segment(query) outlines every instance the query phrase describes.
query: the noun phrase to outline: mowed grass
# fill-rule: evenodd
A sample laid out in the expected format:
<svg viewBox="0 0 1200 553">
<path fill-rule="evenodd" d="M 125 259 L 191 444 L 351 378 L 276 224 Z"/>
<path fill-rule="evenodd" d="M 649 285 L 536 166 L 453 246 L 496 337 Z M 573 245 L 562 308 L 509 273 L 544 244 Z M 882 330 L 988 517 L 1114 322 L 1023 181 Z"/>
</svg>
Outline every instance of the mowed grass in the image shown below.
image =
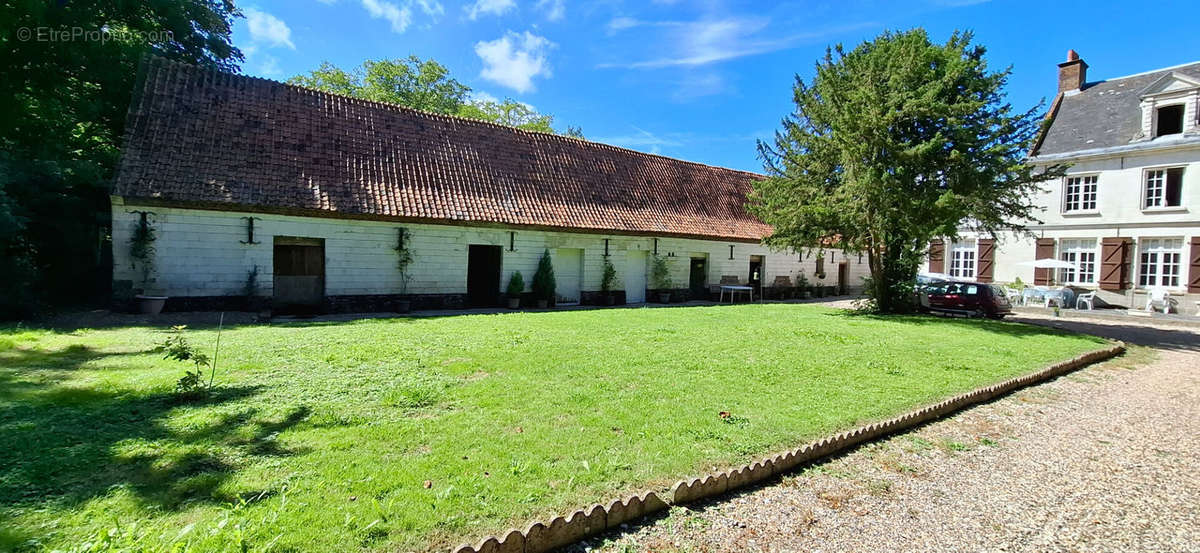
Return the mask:
<svg viewBox="0 0 1200 553">
<path fill-rule="evenodd" d="M 151 350 L 166 337 L 165 329 L 0 330 L 0 550 L 41 550 L 138 545 L 149 551 L 397 551 L 447 546 L 633 491 L 668 486 L 678 478 L 746 460 L 1102 347 L 1099 339 L 1010 323 L 925 317 L 870 317 L 813 306 L 779 304 L 483 315 L 226 328 L 222 335 L 217 393 L 207 401 L 179 402 L 171 392 L 186 365 L 164 360 Z M 211 352 L 216 329 L 188 330 L 190 341 Z"/>
</svg>

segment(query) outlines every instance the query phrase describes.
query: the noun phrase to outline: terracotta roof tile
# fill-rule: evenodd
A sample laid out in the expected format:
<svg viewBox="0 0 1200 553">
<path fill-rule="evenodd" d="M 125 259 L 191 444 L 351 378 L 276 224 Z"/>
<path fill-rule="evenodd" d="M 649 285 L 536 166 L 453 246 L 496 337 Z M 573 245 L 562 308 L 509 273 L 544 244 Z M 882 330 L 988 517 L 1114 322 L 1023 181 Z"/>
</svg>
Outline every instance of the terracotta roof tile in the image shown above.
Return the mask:
<svg viewBox="0 0 1200 553">
<path fill-rule="evenodd" d="M 489 223 L 611 232 L 760 240 L 771 229 L 746 212 L 744 204 L 756 174 L 672 159 L 573 138 L 528 131 L 325 93 L 272 81 L 224 73 L 150 57 L 145 67 L 145 81 L 132 106 L 114 193 L 127 198 L 206 207 L 440 222 Z"/>
</svg>

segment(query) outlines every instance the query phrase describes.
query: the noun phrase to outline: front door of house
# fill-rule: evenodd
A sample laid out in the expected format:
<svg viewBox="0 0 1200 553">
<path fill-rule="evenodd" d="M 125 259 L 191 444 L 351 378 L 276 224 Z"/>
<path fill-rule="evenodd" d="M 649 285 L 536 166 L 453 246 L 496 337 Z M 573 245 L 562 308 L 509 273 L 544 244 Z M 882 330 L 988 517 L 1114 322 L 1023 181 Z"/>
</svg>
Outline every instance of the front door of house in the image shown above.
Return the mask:
<svg viewBox="0 0 1200 553">
<path fill-rule="evenodd" d="M 849 276 L 849 263 L 846 261 L 841 261 L 838 266 L 838 295 L 844 295 L 848 294 Z"/>
<path fill-rule="evenodd" d="M 502 254 L 502 246 L 482 245 L 468 245 L 467 288 L 468 304 L 472 307 L 495 307 L 499 302 Z"/>
<path fill-rule="evenodd" d="M 312 238 L 276 236 L 274 240 L 273 261 L 273 302 L 276 310 L 282 312 L 315 312 L 323 302 L 325 289 L 325 260 L 324 239 Z"/>
</svg>

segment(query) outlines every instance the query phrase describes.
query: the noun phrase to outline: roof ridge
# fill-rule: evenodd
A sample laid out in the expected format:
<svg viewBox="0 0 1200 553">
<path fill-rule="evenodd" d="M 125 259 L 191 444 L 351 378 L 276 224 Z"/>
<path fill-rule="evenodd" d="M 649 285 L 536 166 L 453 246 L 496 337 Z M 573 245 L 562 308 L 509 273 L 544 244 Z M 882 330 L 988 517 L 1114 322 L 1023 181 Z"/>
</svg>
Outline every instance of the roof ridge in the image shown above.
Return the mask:
<svg viewBox="0 0 1200 553">
<path fill-rule="evenodd" d="M 1108 78 L 1088 83 L 1092 85 L 1127 79 L 1130 78 L 1144 76 L 1160 72 L 1169 71 L 1195 65 L 1200 65 L 1200 60 L 1198 60 L 1180 64 L 1154 69 L 1117 77 Z"/>
<path fill-rule="evenodd" d="M 766 176 L 759 173 L 655 154 L 582 138 L 554 133 L 524 129 L 516 127 L 464 116 L 426 111 L 390 102 L 359 98 L 257 76 L 226 71 L 213 67 L 208 67 L 185 63 L 152 54 L 148 54 L 152 64 L 157 61 L 191 70 L 207 71 L 236 79 L 242 79 L 309 92 L 328 97 L 332 97 L 360 103 L 365 105 L 405 112 L 419 116 L 480 125 L 519 134 L 548 137 L 555 139 L 572 140 L 588 145 L 628 152 L 636 155 L 655 158 L 760 177 Z"/>
</svg>

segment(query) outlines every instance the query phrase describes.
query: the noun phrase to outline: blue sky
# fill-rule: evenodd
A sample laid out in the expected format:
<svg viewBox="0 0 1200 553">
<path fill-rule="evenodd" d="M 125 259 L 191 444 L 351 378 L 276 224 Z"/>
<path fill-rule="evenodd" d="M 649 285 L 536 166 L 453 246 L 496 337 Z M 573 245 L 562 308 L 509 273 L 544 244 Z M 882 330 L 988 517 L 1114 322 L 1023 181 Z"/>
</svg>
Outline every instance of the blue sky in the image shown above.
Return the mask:
<svg viewBox="0 0 1200 553">
<path fill-rule="evenodd" d="M 810 79 L 814 63 L 831 43 L 851 46 L 889 29 L 924 27 L 940 42 L 956 29 L 970 29 L 987 49 L 991 67 L 1014 66 L 1008 90 L 1013 105 L 1025 109 L 1056 93 L 1056 66 L 1073 47 L 1090 66 L 1089 81 L 1111 78 L 1200 59 L 1200 35 L 1192 27 L 1196 7 L 1189 2 L 1159 2 L 1153 9 L 1137 1 L 1055 2 L 952 0 L 789 2 L 690 2 L 682 0 L 572 2 L 561 0 L 256 0 L 239 4 L 247 16 L 235 24 L 234 41 L 246 54 L 245 73 L 280 80 L 311 70 L 324 60 L 349 69 L 368 59 L 414 56 L 436 59 L 481 97 L 514 98 L 556 117 L 555 127 L 580 126 L 588 139 L 709 164 L 753 171 L 762 170 L 754 148 L 756 138 L 769 138 L 792 107 L 790 96 L 794 75 Z"/>
</svg>

